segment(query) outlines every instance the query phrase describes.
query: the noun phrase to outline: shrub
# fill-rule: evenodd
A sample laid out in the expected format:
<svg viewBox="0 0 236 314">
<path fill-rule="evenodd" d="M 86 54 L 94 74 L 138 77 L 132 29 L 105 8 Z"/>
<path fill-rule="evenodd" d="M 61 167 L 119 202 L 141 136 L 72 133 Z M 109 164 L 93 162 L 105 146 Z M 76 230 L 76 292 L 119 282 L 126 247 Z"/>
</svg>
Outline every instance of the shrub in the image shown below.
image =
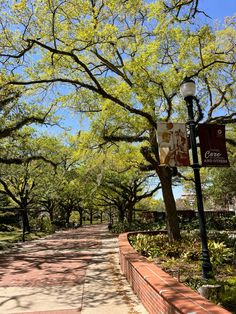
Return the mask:
<svg viewBox="0 0 236 314">
<path fill-rule="evenodd" d="M 216 242 L 211 240 L 209 241 L 208 242 L 208 246 L 210 254 L 211 261 L 212 263 L 215 267 L 220 266 L 226 263 L 230 263 L 230 261 L 232 265 L 233 252 L 232 248 L 230 248 L 226 247 L 225 243 L 221 242 Z"/>
<path fill-rule="evenodd" d="M 218 242 L 224 242 L 224 244 L 228 247 L 232 247 L 230 248 L 236 247 L 236 238 L 231 236 L 230 232 L 224 231 L 219 232 L 215 231 L 211 231 L 209 232 L 208 233 L 208 239 L 214 241 L 214 239 L 217 239 Z"/>
<path fill-rule="evenodd" d="M 153 258 L 156 257 L 161 254 L 161 253 L 163 249 L 163 243 L 167 243 L 165 242 L 168 241 L 167 235 L 160 234 L 158 235 L 151 235 L 139 234 L 136 236 L 131 236 L 130 235 L 129 240 L 136 251 L 145 256 Z"/>
<path fill-rule="evenodd" d="M 3 232 L 11 232 L 15 230 L 15 227 L 7 224 L 1 224 L 0 227 L 0 231 Z"/>
<path fill-rule="evenodd" d="M 55 227 L 52 224 L 49 217 L 47 216 L 42 216 L 35 218 L 31 218 L 30 223 L 32 230 L 48 233 L 53 233 L 55 231 Z"/>
<path fill-rule="evenodd" d="M 232 278 L 227 280 L 228 281 L 223 282 L 223 288 L 218 301 L 222 306 L 226 308 L 233 313 L 236 313 L 236 277 Z"/>
<path fill-rule="evenodd" d="M 164 222 L 152 223 L 145 223 L 138 221 L 132 222 L 134 223 L 129 224 L 126 222 L 121 223 L 121 222 L 116 223 L 112 225 L 112 229 L 111 230 L 112 232 L 117 234 L 132 231 L 153 231 L 165 229 L 165 224 L 162 223 Z"/>
</svg>

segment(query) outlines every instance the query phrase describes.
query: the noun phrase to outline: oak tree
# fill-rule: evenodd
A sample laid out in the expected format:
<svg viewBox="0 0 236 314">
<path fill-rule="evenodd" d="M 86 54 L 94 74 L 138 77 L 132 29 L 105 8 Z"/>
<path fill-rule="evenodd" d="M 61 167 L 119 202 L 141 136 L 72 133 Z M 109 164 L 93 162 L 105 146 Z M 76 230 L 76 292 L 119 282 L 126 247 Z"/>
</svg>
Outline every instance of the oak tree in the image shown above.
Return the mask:
<svg viewBox="0 0 236 314">
<path fill-rule="evenodd" d="M 200 17 L 205 14 L 200 11 L 200 1 L 150 1 L 133 0 L 129 1 L 81 0 L 62 1 L 58 0 L 46 0 L 40 1 L 22 0 L 17 2 L 13 1 L 1 1 L 1 41 L 0 48 L 1 66 L 4 71 L 11 75 L 10 80 L 2 79 L 2 86 L 23 86 L 29 89 L 36 101 L 45 90 L 50 96 L 55 95 L 54 101 L 65 104 L 94 119 L 98 116 L 104 126 L 104 138 L 110 141 L 122 141 L 143 143 L 141 152 L 147 163 L 148 168 L 154 169 L 160 180 L 167 214 L 167 227 L 170 240 L 179 239 L 180 233 L 177 221 L 176 207 L 172 189 L 172 179 L 177 169 L 160 165 L 156 132 L 158 121 L 185 121 L 185 111 L 183 102 L 179 96 L 179 85 L 186 76 L 196 78 L 205 116 L 205 122 L 234 123 L 236 115 L 234 111 L 235 65 L 235 21 L 229 18 L 222 28 L 214 29 L 208 25 L 201 25 Z"/>
</svg>

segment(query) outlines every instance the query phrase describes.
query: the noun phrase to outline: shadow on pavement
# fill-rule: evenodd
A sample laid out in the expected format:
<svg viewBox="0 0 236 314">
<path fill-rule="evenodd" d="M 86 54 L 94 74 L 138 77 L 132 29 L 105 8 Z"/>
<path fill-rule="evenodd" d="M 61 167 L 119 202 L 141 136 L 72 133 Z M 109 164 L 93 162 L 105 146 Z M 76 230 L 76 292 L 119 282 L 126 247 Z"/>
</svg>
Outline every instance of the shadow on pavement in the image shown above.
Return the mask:
<svg viewBox="0 0 236 314">
<path fill-rule="evenodd" d="M 54 308 L 59 310 L 68 309 L 94 308 L 110 305 L 115 305 L 123 311 L 118 313 L 127 313 L 121 309 L 124 304 L 130 308 L 131 304 L 130 297 L 122 280 L 117 259 L 117 238 L 108 232 L 107 226 L 101 225 L 86 226 L 81 228 L 58 232 L 47 238 L 25 243 L 19 246 L 17 250 L 13 250 L 5 254 L 1 254 L 0 267 L 0 313 L 15 313 L 39 309 L 44 311 L 48 311 Z M 12 312 L 5 312 L 5 308 L 11 308 Z M 132 313 L 141 313 L 132 311 Z"/>
</svg>

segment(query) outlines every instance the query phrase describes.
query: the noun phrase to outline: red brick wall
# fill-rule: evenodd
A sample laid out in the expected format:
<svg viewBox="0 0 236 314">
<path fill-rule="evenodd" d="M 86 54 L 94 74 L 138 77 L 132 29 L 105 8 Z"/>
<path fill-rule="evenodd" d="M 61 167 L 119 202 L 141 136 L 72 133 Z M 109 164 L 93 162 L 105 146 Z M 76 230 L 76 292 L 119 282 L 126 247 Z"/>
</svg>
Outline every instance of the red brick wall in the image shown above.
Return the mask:
<svg viewBox="0 0 236 314">
<path fill-rule="evenodd" d="M 119 235 L 120 264 L 122 271 L 126 277 L 132 288 L 150 314 L 173 314 L 177 313 L 186 314 L 231 314 L 229 312 L 219 306 L 213 304 L 188 287 L 180 283 L 174 278 L 160 269 L 158 266 L 138 254 L 130 245 L 128 239 L 128 233 Z"/>
</svg>

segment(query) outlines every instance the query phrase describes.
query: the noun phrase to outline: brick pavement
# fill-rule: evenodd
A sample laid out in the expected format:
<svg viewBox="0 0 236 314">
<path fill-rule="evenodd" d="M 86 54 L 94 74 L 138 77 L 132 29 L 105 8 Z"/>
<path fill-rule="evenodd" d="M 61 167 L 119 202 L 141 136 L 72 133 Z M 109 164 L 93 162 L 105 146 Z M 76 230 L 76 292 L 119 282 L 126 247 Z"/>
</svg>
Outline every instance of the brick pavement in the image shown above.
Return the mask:
<svg viewBox="0 0 236 314">
<path fill-rule="evenodd" d="M 132 294 L 129 287 L 115 267 L 114 258 L 118 258 L 116 238 L 108 233 L 106 226 L 102 225 L 95 225 L 56 233 L 44 239 L 24 243 L 9 252 L 1 254 L 0 267 L 0 314 L 75 314 L 100 313 L 109 313 L 111 306 L 113 313 L 146 313 L 142 307 Z"/>
</svg>

